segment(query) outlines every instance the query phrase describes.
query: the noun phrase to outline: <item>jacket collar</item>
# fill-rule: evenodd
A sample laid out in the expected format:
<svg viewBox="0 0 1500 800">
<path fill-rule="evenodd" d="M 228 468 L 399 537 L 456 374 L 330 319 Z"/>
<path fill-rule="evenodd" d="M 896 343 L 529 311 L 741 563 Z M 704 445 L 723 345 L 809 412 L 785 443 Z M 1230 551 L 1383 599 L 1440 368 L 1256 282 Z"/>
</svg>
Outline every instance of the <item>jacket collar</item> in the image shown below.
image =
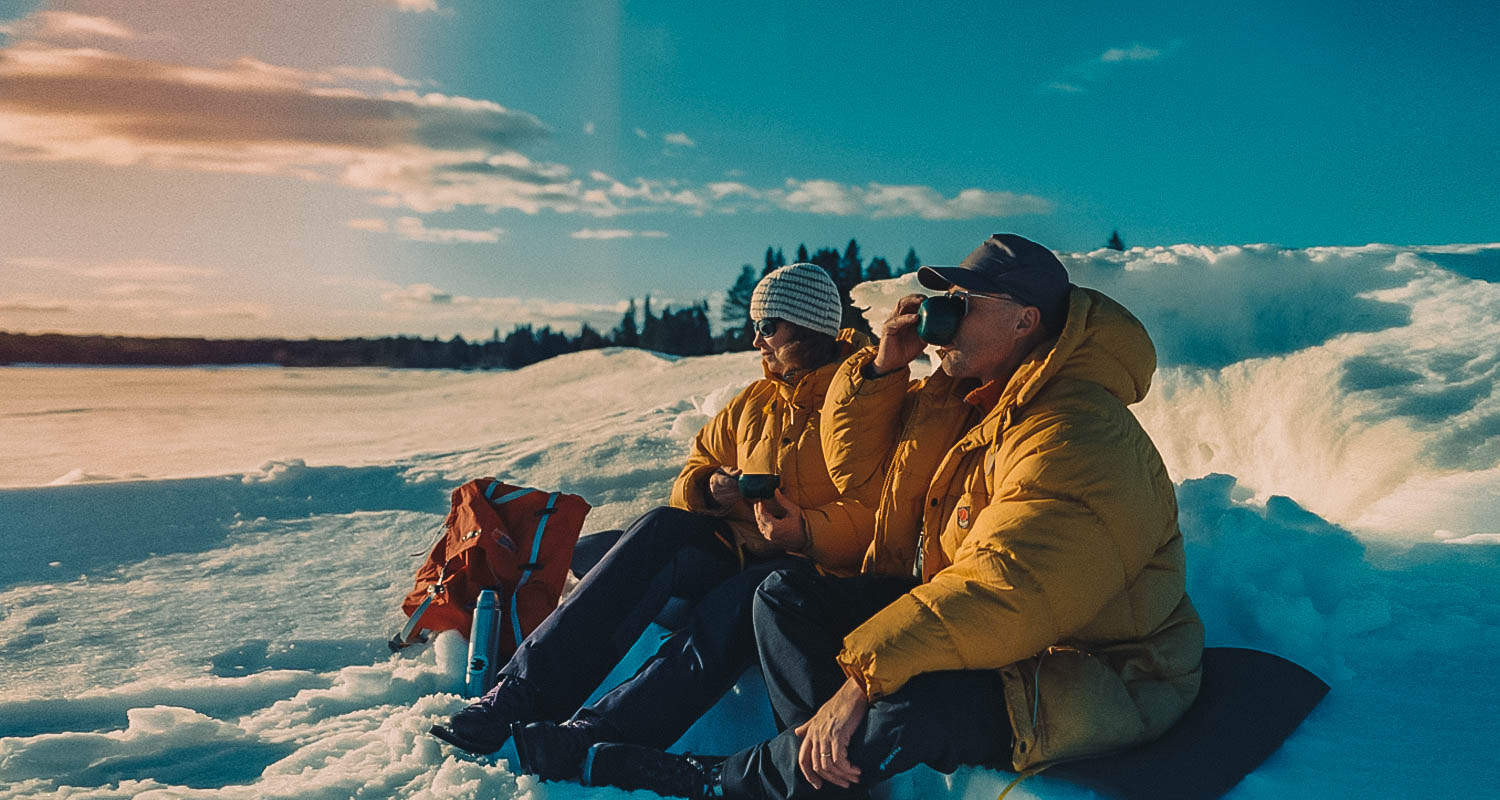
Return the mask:
<svg viewBox="0 0 1500 800">
<path fill-rule="evenodd" d="M 1040 343 L 1020 364 L 1005 386 L 993 408 L 988 409 L 982 428 L 993 434 L 1001 425 L 1008 425 L 1011 414 L 1032 401 L 1050 384 L 1060 379 L 1073 379 L 1097 383 L 1128 405 L 1144 399 L 1157 365 L 1154 347 L 1144 327 L 1128 310 L 1101 292 L 1076 286 L 1070 292 L 1067 323 L 1057 338 Z"/>
<path fill-rule="evenodd" d="M 874 343 L 870 337 L 854 329 L 841 329 L 837 337 L 839 348 L 836 358 L 831 362 L 809 372 L 804 373 L 791 381 L 769 371 L 762 362 L 763 376 L 775 384 L 779 395 L 784 401 L 795 404 L 819 402 L 826 393 L 842 361 L 854 353 Z"/>
</svg>

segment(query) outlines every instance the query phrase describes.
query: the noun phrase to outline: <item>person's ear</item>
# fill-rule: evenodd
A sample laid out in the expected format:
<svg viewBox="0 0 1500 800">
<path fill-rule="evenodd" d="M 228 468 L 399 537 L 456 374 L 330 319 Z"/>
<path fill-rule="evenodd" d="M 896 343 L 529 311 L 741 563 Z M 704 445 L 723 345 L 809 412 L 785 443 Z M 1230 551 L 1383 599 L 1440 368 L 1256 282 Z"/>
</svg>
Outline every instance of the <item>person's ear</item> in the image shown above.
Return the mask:
<svg viewBox="0 0 1500 800">
<path fill-rule="evenodd" d="M 1016 324 L 1018 332 L 1023 335 L 1028 335 L 1036 331 L 1039 327 L 1041 323 L 1040 314 L 1040 310 L 1033 306 L 1024 306 L 1019 309 Z"/>
</svg>

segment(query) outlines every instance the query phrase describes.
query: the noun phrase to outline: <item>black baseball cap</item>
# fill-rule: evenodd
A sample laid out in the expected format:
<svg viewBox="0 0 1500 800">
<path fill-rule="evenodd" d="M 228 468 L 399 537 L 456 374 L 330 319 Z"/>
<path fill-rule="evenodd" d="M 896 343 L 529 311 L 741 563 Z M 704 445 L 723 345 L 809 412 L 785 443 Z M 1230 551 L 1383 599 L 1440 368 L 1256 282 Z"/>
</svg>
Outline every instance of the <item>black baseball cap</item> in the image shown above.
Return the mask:
<svg viewBox="0 0 1500 800">
<path fill-rule="evenodd" d="M 1066 320 L 1070 285 L 1066 268 L 1051 250 L 1018 234 L 994 234 L 972 252 L 957 266 L 921 266 L 917 277 L 922 286 L 937 291 L 945 291 L 955 284 L 977 292 L 1010 295 L 1025 304 L 1037 307 L 1048 330 L 1054 333 L 1060 332 Z"/>
</svg>

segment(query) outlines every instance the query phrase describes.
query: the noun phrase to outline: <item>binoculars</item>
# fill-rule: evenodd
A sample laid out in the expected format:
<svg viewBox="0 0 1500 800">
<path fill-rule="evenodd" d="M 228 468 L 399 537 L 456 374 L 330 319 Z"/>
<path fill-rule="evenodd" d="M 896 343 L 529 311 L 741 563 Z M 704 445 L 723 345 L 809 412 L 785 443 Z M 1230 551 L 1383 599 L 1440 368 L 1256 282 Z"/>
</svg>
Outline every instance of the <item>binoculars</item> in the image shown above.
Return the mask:
<svg viewBox="0 0 1500 800">
<path fill-rule="evenodd" d="M 918 312 L 917 334 L 920 339 L 930 344 L 941 346 L 947 345 L 953 342 L 967 307 L 963 298 L 950 295 L 938 295 L 925 298 L 921 303 Z"/>
<path fill-rule="evenodd" d="M 739 491 L 742 497 L 747 500 L 765 500 L 774 498 L 776 490 L 779 486 L 779 476 L 775 474 L 740 474 L 737 479 Z"/>
</svg>

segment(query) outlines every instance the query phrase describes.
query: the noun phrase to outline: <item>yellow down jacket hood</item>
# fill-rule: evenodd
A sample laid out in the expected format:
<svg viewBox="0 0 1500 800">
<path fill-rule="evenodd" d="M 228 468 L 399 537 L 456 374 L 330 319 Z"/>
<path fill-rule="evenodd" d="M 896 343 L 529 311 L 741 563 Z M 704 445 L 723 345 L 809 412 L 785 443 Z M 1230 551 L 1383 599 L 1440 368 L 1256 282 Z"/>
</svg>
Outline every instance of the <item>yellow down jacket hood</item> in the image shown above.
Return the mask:
<svg viewBox="0 0 1500 800">
<path fill-rule="evenodd" d="M 1116 750 L 1154 738 L 1175 722 L 1197 696 L 1204 629 L 1185 593 L 1185 563 L 1173 485 L 1152 442 L 1127 407 L 1145 397 L 1156 365 L 1154 348 L 1143 326 L 1124 308 L 1097 291 L 1073 288 L 1067 324 L 1059 336 L 1034 350 L 1010 378 L 993 410 L 978 410 L 963 400 L 967 388 L 940 371 L 913 383 L 905 369 L 873 380 L 861 377 L 875 350 L 868 348 L 845 361 L 834 378 L 824 407 L 823 446 L 835 485 L 865 485 L 873 475 L 883 477 L 873 539 L 863 561 L 864 572 L 910 575 L 917 569 L 920 584 L 846 636 L 838 661 L 875 699 L 894 692 L 914 675 L 941 670 L 1000 669 L 1005 686 L 1008 712 L 1015 736 L 1012 764 L 1019 770 Z"/>
<path fill-rule="evenodd" d="M 695 436 L 686 463 L 673 485 L 670 505 L 697 513 L 717 513 L 706 492 L 707 478 L 720 467 L 735 467 L 745 473 L 773 473 L 780 476 L 782 493 L 802 508 L 810 545 L 804 552 L 829 573 L 856 574 L 873 532 L 875 500 L 880 487 L 879 477 L 838 489 L 828 475 L 820 442 L 820 412 L 838 361 L 804 374 L 791 383 L 769 372 L 740 392 Z M 753 554 L 767 552 L 748 503 L 741 501 L 729 509 L 725 519 L 740 545 Z M 849 328 L 838 335 L 845 355 L 870 342 L 869 337 Z"/>
</svg>

